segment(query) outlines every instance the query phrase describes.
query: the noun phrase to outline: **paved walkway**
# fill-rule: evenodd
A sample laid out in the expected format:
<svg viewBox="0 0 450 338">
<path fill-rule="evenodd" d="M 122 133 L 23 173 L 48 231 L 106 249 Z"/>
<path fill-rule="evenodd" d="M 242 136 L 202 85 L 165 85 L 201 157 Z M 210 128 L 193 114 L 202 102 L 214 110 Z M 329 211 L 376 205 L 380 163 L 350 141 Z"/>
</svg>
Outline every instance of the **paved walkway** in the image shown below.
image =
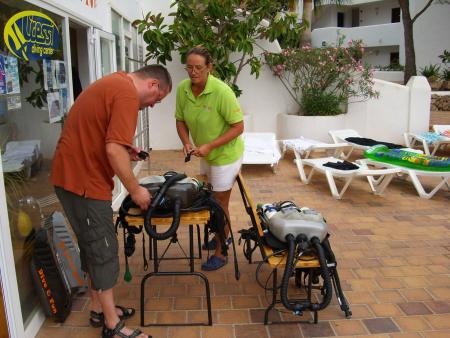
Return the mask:
<svg viewBox="0 0 450 338">
<path fill-rule="evenodd" d="M 239 263 L 242 277 L 238 283 L 234 278 L 233 265 L 229 264 L 224 269 L 206 274 L 211 284 L 214 327 L 157 327 L 144 330 L 156 338 L 242 338 L 247 337 L 270 338 L 353 336 L 392 337 L 450 337 L 450 192 L 441 189 L 432 200 L 420 199 L 409 182 L 393 181 L 383 196 L 372 195 L 367 183 L 361 179 L 353 183 L 341 201 L 332 198 L 324 177 L 318 174 L 310 185 L 301 185 L 290 153 L 280 163 L 278 173 L 274 174 L 265 166 L 245 166 L 243 175 L 256 203 L 292 200 L 301 206 L 306 206 L 319 210 L 326 218 L 330 227 L 331 243 L 338 261 L 338 267 L 345 294 L 351 304 L 353 318 L 346 321 L 334 298 L 332 304 L 319 314 L 319 324 L 262 325 L 262 314 L 267 303 L 265 292 L 255 282 L 256 265 L 248 265 L 242 253 L 242 247 L 238 247 Z M 146 303 L 146 321 L 165 323 L 176 321 L 192 322 L 206 320 L 206 304 L 201 284 L 196 279 L 181 277 L 155 279 L 148 289 Z M 76 299 L 72 313 L 63 325 L 47 320 L 39 334 L 38 338 L 79 338 L 100 337 L 100 330 L 88 327 L 89 304 L 86 297 Z M 185 165 L 181 151 L 153 151 L 149 170 L 142 171 L 142 176 L 160 174 L 169 170 L 185 171 L 189 175 L 199 174 L 197 158 Z M 139 246 L 131 260 L 132 282 L 126 284 L 121 278 L 116 297 L 119 304 L 139 307 L 140 279 L 143 274 L 140 238 Z M 250 221 L 244 209 L 236 186 L 231 199 L 231 218 L 234 231 L 248 227 Z M 162 263 L 161 269 L 187 269 L 185 262 L 168 261 Z M 128 325 L 136 327 L 139 323 L 138 315 L 128 321 Z M 180 239 L 186 251 L 186 231 L 182 231 Z M 276 318 L 288 318 L 286 313 L 275 313 Z M 170 255 L 180 255 L 175 248 L 168 251 Z M 257 252 L 253 258 L 261 259 Z"/>
</svg>

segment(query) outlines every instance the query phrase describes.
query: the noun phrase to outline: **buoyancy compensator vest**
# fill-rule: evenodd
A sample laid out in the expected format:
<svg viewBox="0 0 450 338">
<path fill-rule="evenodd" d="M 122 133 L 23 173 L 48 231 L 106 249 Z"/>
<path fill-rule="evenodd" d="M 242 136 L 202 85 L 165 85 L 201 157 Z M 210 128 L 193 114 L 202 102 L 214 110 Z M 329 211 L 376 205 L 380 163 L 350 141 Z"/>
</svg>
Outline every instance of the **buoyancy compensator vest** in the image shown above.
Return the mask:
<svg viewBox="0 0 450 338">
<path fill-rule="evenodd" d="M 116 223 L 116 227 L 120 224 L 125 228 L 128 233 L 128 237 L 125 243 L 125 250 L 127 250 L 126 242 L 133 243 L 135 234 L 142 232 L 142 227 L 138 228 L 129 226 L 126 220 L 126 216 L 142 216 L 144 219 L 144 228 L 149 236 L 157 240 L 163 240 L 171 238 L 176 235 L 180 220 L 180 213 L 186 211 L 191 211 L 210 210 L 210 219 L 207 225 L 211 232 L 218 233 L 219 237 L 222 241 L 222 253 L 227 256 L 228 247 L 225 243 L 225 225 L 229 222 L 225 213 L 213 196 L 209 187 L 204 185 L 203 182 L 191 177 L 187 177 L 184 173 L 179 173 L 170 171 L 161 176 L 149 176 L 140 180 L 140 184 L 149 190 L 152 196 L 152 200 L 148 209 L 139 215 L 128 213 L 131 208 L 138 208 L 129 195 L 123 201 L 119 211 L 119 216 Z M 158 233 L 152 225 L 152 217 L 173 217 L 172 225 L 164 232 Z M 234 253 L 235 267 L 237 279 L 239 274 L 237 266 L 237 262 L 236 253 Z M 125 258 L 129 257 L 135 251 L 129 249 Z"/>
<path fill-rule="evenodd" d="M 327 264 L 327 256 L 330 257 L 330 253 L 325 253 L 324 247 L 328 249 L 329 245 L 322 246 L 322 243 L 328 242 L 328 228 L 325 220 L 321 214 L 313 209 L 305 208 L 300 208 L 294 203 L 290 201 L 283 201 L 285 202 L 261 205 L 257 207 L 258 214 L 261 220 L 266 244 L 277 249 L 283 249 L 287 250 L 287 255 L 285 269 L 282 280 L 280 294 L 282 304 L 288 309 L 299 315 L 305 310 L 318 311 L 323 309 L 330 303 L 332 295 L 332 284 Z M 320 263 L 320 275 L 323 280 L 323 298 L 321 303 L 313 303 L 309 300 L 292 300 L 288 298 L 288 292 L 289 280 L 296 268 L 296 261 L 305 255 L 317 256 Z"/>
</svg>

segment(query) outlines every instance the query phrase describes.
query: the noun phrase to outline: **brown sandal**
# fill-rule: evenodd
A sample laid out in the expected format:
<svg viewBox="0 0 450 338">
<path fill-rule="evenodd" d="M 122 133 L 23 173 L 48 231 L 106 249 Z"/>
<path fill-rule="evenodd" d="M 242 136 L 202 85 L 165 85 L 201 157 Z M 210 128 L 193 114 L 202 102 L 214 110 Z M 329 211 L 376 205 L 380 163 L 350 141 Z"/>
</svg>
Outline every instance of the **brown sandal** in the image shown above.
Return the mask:
<svg viewBox="0 0 450 338">
<path fill-rule="evenodd" d="M 103 312 L 96 312 L 91 310 L 90 313 L 90 317 L 89 321 L 91 326 L 96 328 L 104 325 L 104 316 Z M 119 316 L 120 321 L 121 320 L 125 320 L 131 317 L 135 314 L 135 309 L 133 308 L 126 308 L 122 306 L 116 304 L 116 308 L 121 310 L 123 314 Z"/>
<path fill-rule="evenodd" d="M 143 333 L 139 329 L 135 329 L 130 335 L 126 335 L 120 331 L 125 327 L 125 324 L 121 319 L 113 329 L 110 329 L 104 326 L 103 325 L 102 334 L 102 338 L 112 338 L 116 336 L 123 338 L 135 338 L 142 334 Z M 147 337 L 152 338 L 152 335 Z"/>
</svg>

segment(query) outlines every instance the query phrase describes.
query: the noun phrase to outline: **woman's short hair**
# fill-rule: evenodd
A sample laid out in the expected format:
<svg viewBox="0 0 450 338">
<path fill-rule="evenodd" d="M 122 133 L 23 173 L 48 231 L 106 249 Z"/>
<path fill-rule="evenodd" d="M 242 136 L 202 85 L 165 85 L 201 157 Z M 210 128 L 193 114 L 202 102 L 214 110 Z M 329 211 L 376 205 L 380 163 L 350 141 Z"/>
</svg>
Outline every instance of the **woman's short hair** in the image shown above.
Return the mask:
<svg viewBox="0 0 450 338">
<path fill-rule="evenodd" d="M 170 92 L 172 89 L 172 79 L 170 74 L 165 67 L 161 65 L 157 65 L 153 64 L 154 65 L 148 65 L 141 68 L 133 72 L 135 74 L 142 79 L 146 79 L 153 78 L 159 80 L 162 88 L 167 88 Z"/>
<path fill-rule="evenodd" d="M 190 55 L 194 54 L 195 55 L 199 55 L 205 58 L 205 61 L 206 65 L 212 64 L 213 62 L 213 60 L 209 52 L 206 48 L 201 45 L 199 45 L 190 49 L 186 54 L 186 60 Z"/>
</svg>

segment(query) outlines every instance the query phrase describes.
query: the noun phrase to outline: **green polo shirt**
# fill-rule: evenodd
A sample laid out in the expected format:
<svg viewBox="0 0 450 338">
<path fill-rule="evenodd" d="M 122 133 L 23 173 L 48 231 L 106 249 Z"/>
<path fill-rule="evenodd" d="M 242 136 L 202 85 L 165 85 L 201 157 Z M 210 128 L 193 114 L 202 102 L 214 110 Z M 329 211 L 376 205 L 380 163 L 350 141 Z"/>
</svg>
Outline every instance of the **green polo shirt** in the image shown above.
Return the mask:
<svg viewBox="0 0 450 338">
<path fill-rule="evenodd" d="M 209 75 L 204 91 L 197 97 L 194 96 L 191 89 L 191 82 L 189 78 L 184 80 L 177 86 L 176 107 L 175 119 L 179 121 L 184 121 L 189 129 L 194 144 L 198 147 L 214 140 L 225 133 L 229 129 L 231 124 L 239 122 L 243 120 L 243 115 L 236 97 L 231 88 L 226 84 L 212 75 Z M 240 136 L 227 143 L 212 150 L 205 158 L 209 164 L 217 166 L 230 164 L 238 160 L 244 152 L 244 145 Z"/>
</svg>

